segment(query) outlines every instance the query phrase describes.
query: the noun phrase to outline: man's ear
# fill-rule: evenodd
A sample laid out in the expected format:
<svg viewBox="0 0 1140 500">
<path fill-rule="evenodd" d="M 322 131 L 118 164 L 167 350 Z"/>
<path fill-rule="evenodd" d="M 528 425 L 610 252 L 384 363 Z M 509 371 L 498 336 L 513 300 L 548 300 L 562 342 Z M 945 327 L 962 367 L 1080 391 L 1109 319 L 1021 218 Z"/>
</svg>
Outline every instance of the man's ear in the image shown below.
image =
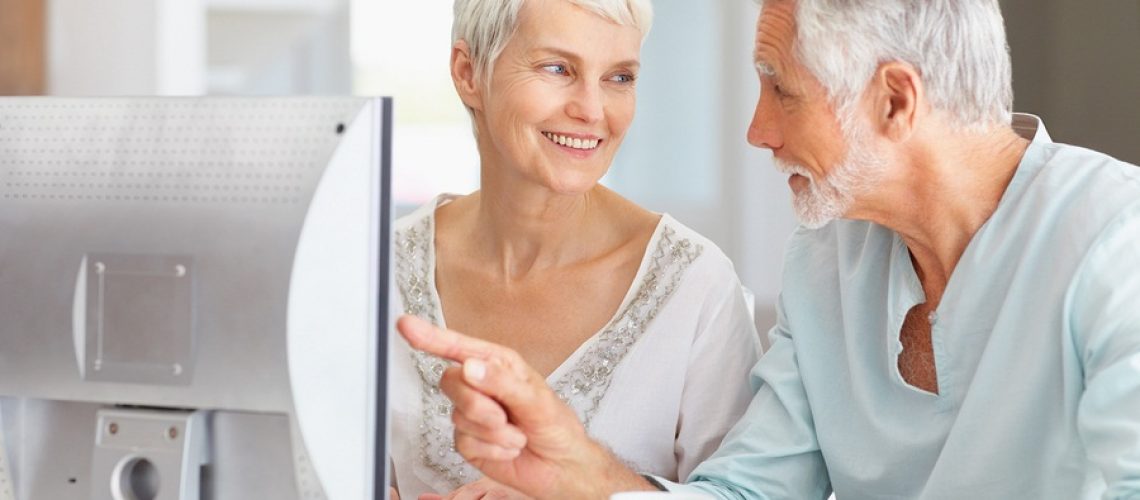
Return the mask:
<svg viewBox="0 0 1140 500">
<path fill-rule="evenodd" d="M 914 67 L 904 62 L 893 61 L 881 64 L 874 74 L 870 84 L 874 90 L 872 94 L 875 125 L 884 135 L 895 141 L 904 141 L 914 133 L 922 106 L 925 101 L 924 89 L 921 77 Z"/>
<path fill-rule="evenodd" d="M 465 40 L 459 40 L 454 43 L 451 51 L 450 68 L 452 79 L 458 95 L 465 105 L 472 110 L 482 110 L 482 103 L 481 86 L 476 76 L 474 61 L 471 56 L 469 46 Z"/>
</svg>

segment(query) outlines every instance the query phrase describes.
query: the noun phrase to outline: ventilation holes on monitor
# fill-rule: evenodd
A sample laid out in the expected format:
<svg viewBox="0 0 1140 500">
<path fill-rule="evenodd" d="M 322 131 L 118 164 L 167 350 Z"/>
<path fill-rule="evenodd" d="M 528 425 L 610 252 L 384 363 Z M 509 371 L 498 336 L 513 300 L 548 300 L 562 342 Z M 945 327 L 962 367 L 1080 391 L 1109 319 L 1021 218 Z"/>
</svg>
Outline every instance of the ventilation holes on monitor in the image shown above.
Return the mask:
<svg viewBox="0 0 1140 500">
<path fill-rule="evenodd" d="M 0 106 L 0 179 L 5 182 L 1 196 L 6 200 L 56 200 L 231 203 L 299 203 L 304 197 L 302 191 L 323 169 L 339 139 L 328 131 L 343 132 L 359 108 L 359 100 L 328 101 L 306 98 L 220 101 L 161 99 L 130 99 L 76 100 L 64 99 L 9 100 Z M 112 190 L 124 190 L 117 199 L 108 194 Z"/>
<path fill-rule="evenodd" d="M 228 204 L 272 204 L 279 205 L 300 203 L 301 199 L 295 196 L 260 196 L 244 195 L 222 196 L 159 195 L 126 195 L 122 194 L 108 195 L 76 194 L 49 194 L 3 193 L 3 199 L 9 200 L 38 201 L 117 202 L 150 202 Z"/>
</svg>

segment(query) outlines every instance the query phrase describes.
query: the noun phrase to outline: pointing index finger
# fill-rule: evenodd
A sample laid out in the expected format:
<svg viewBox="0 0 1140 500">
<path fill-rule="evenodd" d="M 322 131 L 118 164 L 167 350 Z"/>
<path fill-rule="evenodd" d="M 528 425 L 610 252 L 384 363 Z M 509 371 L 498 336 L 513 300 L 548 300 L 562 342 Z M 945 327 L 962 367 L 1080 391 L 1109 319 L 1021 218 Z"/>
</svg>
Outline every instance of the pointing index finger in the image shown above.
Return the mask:
<svg viewBox="0 0 1140 500">
<path fill-rule="evenodd" d="M 488 359 L 497 354 L 499 349 L 496 345 L 449 330 L 441 328 L 421 318 L 410 315 L 403 315 L 397 321 L 396 326 L 400 333 L 409 343 L 414 348 L 447 359 L 461 363 L 471 358 Z"/>
</svg>

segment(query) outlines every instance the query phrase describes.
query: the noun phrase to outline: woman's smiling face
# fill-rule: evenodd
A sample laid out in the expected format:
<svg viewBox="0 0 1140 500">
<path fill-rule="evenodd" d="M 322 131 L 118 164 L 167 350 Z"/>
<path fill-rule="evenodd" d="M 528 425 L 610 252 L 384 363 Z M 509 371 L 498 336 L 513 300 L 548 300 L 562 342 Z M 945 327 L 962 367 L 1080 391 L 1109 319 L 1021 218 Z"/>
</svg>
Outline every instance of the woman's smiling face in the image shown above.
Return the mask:
<svg viewBox="0 0 1140 500">
<path fill-rule="evenodd" d="M 562 194 L 581 193 L 593 188 L 608 169 L 634 115 L 635 87 L 642 34 L 634 26 L 621 26 L 565 0 L 527 0 L 520 11 L 518 29 L 494 63 L 489 88 L 483 88 L 475 110 L 483 164 L 497 173 L 519 176 Z"/>
</svg>

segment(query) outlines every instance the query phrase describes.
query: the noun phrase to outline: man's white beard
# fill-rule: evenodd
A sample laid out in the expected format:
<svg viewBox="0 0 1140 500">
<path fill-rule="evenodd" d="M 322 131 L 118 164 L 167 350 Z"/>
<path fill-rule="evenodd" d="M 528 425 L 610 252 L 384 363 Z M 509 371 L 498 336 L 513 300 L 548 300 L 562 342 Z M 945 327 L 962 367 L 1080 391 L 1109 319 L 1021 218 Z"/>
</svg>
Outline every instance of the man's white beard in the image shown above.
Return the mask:
<svg viewBox="0 0 1140 500">
<path fill-rule="evenodd" d="M 797 218 L 801 225 L 813 229 L 822 227 L 832 221 L 845 215 L 851 207 L 856 196 L 867 192 L 881 177 L 883 160 L 872 152 L 868 143 L 869 135 L 867 128 L 863 123 L 856 120 L 847 120 L 851 125 L 842 127 L 847 149 L 844 159 L 822 179 L 815 179 L 807 169 L 798 164 L 791 163 L 778 158 L 774 158 L 777 168 L 785 174 L 798 174 L 808 179 L 809 183 L 807 188 L 798 193 L 793 192 L 793 203 Z"/>
</svg>

